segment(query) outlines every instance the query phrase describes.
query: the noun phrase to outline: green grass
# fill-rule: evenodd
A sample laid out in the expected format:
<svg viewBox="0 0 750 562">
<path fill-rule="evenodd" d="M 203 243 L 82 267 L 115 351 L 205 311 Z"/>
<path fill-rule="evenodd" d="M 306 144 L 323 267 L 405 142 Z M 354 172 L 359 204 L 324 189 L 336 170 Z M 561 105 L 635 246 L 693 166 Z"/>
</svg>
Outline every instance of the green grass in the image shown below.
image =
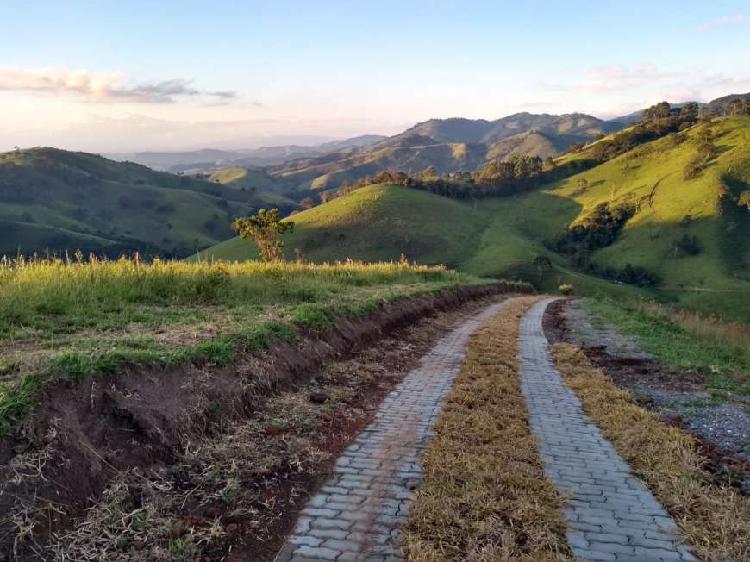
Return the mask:
<svg viewBox="0 0 750 562">
<path fill-rule="evenodd" d="M 255 194 L 259 202 L 265 205 L 291 209 L 298 208 L 297 201 L 288 195 L 293 193 L 296 198 L 302 198 L 302 193 L 296 193 L 293 185 L 286 182 L 282 179 L 269 176 L 266 172 L 242 167 L 231 167 L 214 171 L 208 175 L 208 180 L 213 183 L 217 183 L 244 192 L 251 192 Z"/>
<path fill-rule="evenodd" d="M 369 261 L 398 260 L 402 254 L 421 263 L 441 263 L 454 266 L 462 262 L 466 254 L 466 250 L 480 234 L 488 219 L 487 215 L 463 203 L 432 194 L 389 185 L 374 185 L 358 190 L 346 196 L 290 217 L 295 224 L 294 232 L 286 238 L 286 256 L 295 258 L 294 248 L 299 248 L 304 259 L 320 262 L 354 258 Z M 198 254 L 200 258 L 247 259 L 256 256 L 254 245 L 246 240 L 232 239 Z"/>
<path fill-rule="evenodd" d="M 189 177 L 153 171 L 137 164 L 116 162 L 91 154 L 70 152 L 49 148 L 37 148 L 0 154 L 0 227 L 4 235 L 0 238 L 0 254 L 8 255 L 71 251 L 78 249 L 117 256 L 137 249 L 152 254 L 184 256 L 233 236 L 228 226 L 233 218 L 265 204 L 282 205 L 289 200 L 277 194 L 269 200 L 262 189 L 252 190 L 206 182 Z"/>
<path fill-rule="evenodd" d="M 263 350 L 273 338 L 290 339 L 295 337 L 299 328 L 318 331 L 331 327 L 336 316 L 366 314 L 380 304 L 457 285 L 481 282 L 476 278 L 437 267 L 418 266 L 405 263 L 311 265 L 291 263 L 264 264 L 256 262 L 228 263 L 158 261 L 148 264 L 133 260 L 83 262 L 56 260 L 0 261 L 0 433 L 29 411 L 39 386 L 48 380 L 61 377 L 76 378 L 116 372 L 127 366 L 165 366 L 188 363 L 228 365 L 238 352 Z"/>
<path fill-rule="evenodd" d="M 745 239 L 750 233 L 750 212 L 735 200 L 750 200 L 750 117 L 732 117 L 693 127 L 679 137 L 669 136 L 646 144 L 596 167 L 541 189 L 510 197 L 469 200 L 455 200 L 397 186 L 373 185 L 294 216 L 297 231 L 288 239 L 287 254 L 293 258 L 293 248 L 299 248 L 306 259 L 317 261 L 336 259 L 397 259 L 401 253 L 422 263 L 443 263 L 475 275 L 526 279 L 549 291 L 564 283 L 574 284 L 577 294 L 634 299 L 646 297 L 731 320 L 750 322 L 750 251 Z M 638 210 L 613 245 L 593 252 L 591 260 L 603 266 L 622 270 L 628 263 L 658 275 L 662 282 L 658 289 L 643 289 L 611 282 L 576 270 L 568 258 L 548 250 L 545 244 L 562 234 L 568 226 L 582 220 L 600 204 L 637 206 Z M 683 167 L 697 153 L 697 135 L 709 130 L 718 153 L 703 172 L 693 179 L 684 180 Z M 202 252 L 201 256 L 243 260 L 254 255 L 253 245 L 235 238 Z M 696 256 L 675 251 L 675 242 L 685 235 L 696 237 L 702 249 Z M 538 255 L 547 255 L 553 264 L 552 269 L 540 272 L 533 262 Z M 588 157 L 585 151 L 561 157 L 560 161 Z"/>
<path fill-rule="evenodd" d="M 632 305 L 628 306 L 610 299 L 587 299 L 583 302 L 590 309 L 612 323 L 625 334 L 635 336 L 641 348 L 651 353 L 664 363 L 675 368 L 696 370 L 706 375 L 707 381 L 712 388 L 728 390 L 750 396 L 750 351 L 747 346 L 736 343 L 728 343 L 728 338 L 698 330 L 690 324 L 681 320 L 679 314 L 669 315 L 652 313 L 649 307 Z"/>
</svg>

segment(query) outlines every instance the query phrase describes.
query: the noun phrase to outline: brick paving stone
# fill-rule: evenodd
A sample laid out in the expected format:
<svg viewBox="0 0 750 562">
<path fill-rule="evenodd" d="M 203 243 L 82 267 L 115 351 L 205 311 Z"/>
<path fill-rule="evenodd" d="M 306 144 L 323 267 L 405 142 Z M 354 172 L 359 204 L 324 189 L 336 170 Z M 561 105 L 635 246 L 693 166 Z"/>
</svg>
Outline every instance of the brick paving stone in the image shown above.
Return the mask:
<svg viewBox="0 0 750 562">
<path fill-rule="evenodd" d="M 540 453 L 547 478 L 554 482 L 561 495 L 570 499 L 564 513 L 569 523 L 568 542 L 575 556 L 581 560 L 616 560 L 693 561 L 697 560 L 683 543 L 673 519 L 643 483 L 631 473 L 628 465 L 619 455 L 593 422 L 584 414 L 580 401 L 566 385 L 554 366 L 542 328 L 542 318 L 547 305 L 555 299 L 546 299 L 534 305 L 521 322 L 518 358 L 521 370 L 523 393 L 528 405 L 530 426 L 539 441 Z"/>
<path fill-rule="evenodd" d="M 335 464 L 332 477 L 309 501 L 287 543 L 276 558 L 278 562 L 289 562 L 298 560 L 373 561 L 403 561 L 399 529 L 406 519 L 415 484 L 422 478 L 420 459 L 432 435 L 432 426 L 440 411 L 440 403 L 448 391 L 463 362 L 469 337 L 488 319 L 500 312 L 503 302 L 488 307 L 445 336 L 422 358 L 420 366 L 411 372 L 384 400 L 373 421 L 342 454 Z"/>
</svg>

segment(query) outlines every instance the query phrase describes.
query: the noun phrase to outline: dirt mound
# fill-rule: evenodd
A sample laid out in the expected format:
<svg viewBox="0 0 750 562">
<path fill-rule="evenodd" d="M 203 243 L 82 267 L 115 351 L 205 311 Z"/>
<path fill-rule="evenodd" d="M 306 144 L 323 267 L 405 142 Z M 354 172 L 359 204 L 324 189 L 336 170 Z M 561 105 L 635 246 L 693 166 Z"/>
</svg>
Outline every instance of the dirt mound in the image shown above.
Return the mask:
<svg viewBox="0 0 750 562">
<path fill-rule="evenodd" d="M 111 478 L 123 470 L 173 462 L 192 438 L 221 433 L 228 421 L 250 415 L 266 397 L 305 382 L 328 361 L 350 355 L 354 350 L 373 343 L 383 335 L 441 311 L 453 309 L 468 301 L 518 289 L 514 285 L 495 284 L 491 285 L 460 287 L 384 305 L 365 318 L 339 318 L 334 329 L 320 335 L 308 333 L 295 342 L 276 342 L 264 353 L 239 356 L 232 366 L 220 368 L 210 365 L 193 365 L 164 369 L 137 369 L 75 381 L 58 381 L 45 386 L 34 414 L 16 434 L 0 442 L 0 552 L 0 559 L 38 559 L 37 544 L 43 544 L 51 533 L 65 528 L 95 501 Z"/>
</svg>

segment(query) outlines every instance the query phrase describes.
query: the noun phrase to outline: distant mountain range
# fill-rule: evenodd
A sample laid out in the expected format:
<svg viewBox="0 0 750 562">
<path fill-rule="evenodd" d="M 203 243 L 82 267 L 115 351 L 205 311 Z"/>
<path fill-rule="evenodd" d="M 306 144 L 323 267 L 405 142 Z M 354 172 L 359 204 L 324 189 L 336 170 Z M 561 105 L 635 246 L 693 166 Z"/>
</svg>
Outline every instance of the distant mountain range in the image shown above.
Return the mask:
<svg viewBox="0 0 750 562">
<path fill-rule="evenodd" d="M 460 118 L 434 119 L 419 123 L 403 132 L 373 144 L 361 147 L 357 150 L 291 160 L 270 168 L 270 173 L 305 188 L 328 189 L 385 170 L 398 170 L 414 174 L 432 165 L 440 173 L 460 171 L 476 171 L 489 161 L 507 158 L 515 154 L 528 154 L 545 158 L 559 154 L 575 143 L 588 141 L 623 128 L 623 123 L 604 121 L 592 116 L 578 113 L 562 115 L 519 113 L 493 121 Z"/>
<path fill-rule="evenodd" d="M 577 294 L 608 294 L 618 298 L 627 294 L 653 297 L 718 316 L 749 322 L 750 258 L 750 116 L 734 116 L 693 124 L 659 138 L 635 139 L 627 151 L 602 158 L 600 142 L 566 154 L 557 163 L 590 162 L 572 175 L 536 185 L 510 196 L 469 198 L 453 197 L 419 188 L 388 184 L 366 186 L 294 215 L 295 230 L 286 238 L 286 255 L 293 260 L 297 254 L 316 262 L 343 260 L 398 260 L 400 255 L 421 263 L 440 263 L 474 274 L 497 278 L 530 280 L 545 290 L 555 291 L 562 282 L 574 284 Z M 448 139 L 481 140 L 492 129 L 488 123 L 431 121 L 370 149 L 378 154 L 408 150 L 410 144 L 419 143 L 419 154 L 450 159 Z M 256 256 L 254 245 L 235 237 L 199 254 L 203 258 L 242 260 Z M 612 209 L 625 211 L 625 227 L 613 227 Z M 433 136 L 438 136 L 444 144 L 427 145 Z M 596 243 L 581 234 L 596 231 Z M 550 268 L 539 267 L 540 257 L 547 259 Z M 706 138 L 711 139 L 710 156 L 706 156 Z M 612 143 L 620 136 L 617 132 L 604 141 Z M 560 243 L 579 237 L 572 247 Z M 488 146 L 476 142 L 463 145 L 469 147 Z M 600 236 L 608 228 L 611 236 Z"/>
<path fill-rule="evenodd" d="M 432 166 L 440 173 L 463 171 L 475 172 L 492 160 L 503 160 L 517 154 L 527 154 L 547 158 L 564 153 L 574 144 L 588 142 L 631 125 L 641 119 L 643 111 L 639 111 L 606 121 L 580 112 L 561 115 L 519 113 L 494 120 L 458 118 L 434 119 L 419 123 L 394 136 L 367 135 L 309 146 L 285 145 L 233 151 L 209 149 L 186 152 L 147 152 L 109 155 L 112 159 L 132 161 L 160 170 L 191 174 L 209 174 L 211 181 L 220 182 L 226 177 L 238 178 L 238 167 L 249 171 L 243 175 L 242 185 L 252 188 L 255 177 L 263 180 L 256 186 L 264 190 L 269 181 L 278 180 L 281 189 L 298 191 L 335 189 L 346 183 L 387 170 L 396 170 L 414 174 Z M 699 104 L 704 112 L 723 114 L 727 104 L 737 98 L 750 98 L 750 94 L 735 94 Z M 231 173 L 216 173 L 231 168 Z"/>
<path fill-rule="evenodd" d="M 234 151 L 209 149 L 181 152 L 159 152 L 113 153 L 103 155 L 117 161 L 129 161 L 144 165 L 156 170 L 176 173 L 214 170 L 218 168 L 243 166 L 256 167 L 276 165 L 293 158 L 311 157 L 368 145 L 387 138 L 381 135 L 363 135 L 348 139 L 332 141 L 310 146 L 288 145 L 263 147 L 252 149 Z"/>
<path fill-rule="evenodd" d="M 183 256 L 232 236 L 228 226 L 232 218 L 262 207 L 277 207 L 285 214 L 298 209 L 313 190 L 338 189 L 341 185 L 386 170 L 416 174 L 431 166 L 439 173 L 480 170 L 487 162 L 506 159 L 516 154 L 530 154 L 545 158 L 567 152 L 573 143 L 585 143 L 617 131 L 640 117 L 640 113 L 608 121 L 580 113 L 561 115 L 520 113 L 492 121 L 457 118 L 427 120 L 391 137 L 368 135 L 310 146 L 288 145 L 236 151 L 211 149 L 176 153 L 154 152 L 109 155 L 128 162 L 117 162 L 97 155 L 46 148 L 36 148 L 0 154 L 0 254 L 8 254 L 83 249 L 111 255 L 134 250 L 153 254 Z M 704 111 L 721 114 L 733 99 L 750 99 L 750 93 L 721 97 L 704 105 Z M 184 173 L 181 177 L 149 168 Z"/>
</svg>

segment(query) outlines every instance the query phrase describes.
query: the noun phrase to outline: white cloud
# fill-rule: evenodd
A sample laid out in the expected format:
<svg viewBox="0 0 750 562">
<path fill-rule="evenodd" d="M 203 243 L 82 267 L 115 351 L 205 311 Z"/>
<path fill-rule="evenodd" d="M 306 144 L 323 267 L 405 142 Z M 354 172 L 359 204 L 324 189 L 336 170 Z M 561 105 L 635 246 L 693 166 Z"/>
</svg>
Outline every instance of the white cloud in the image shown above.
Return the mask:
<svg viewBox="0 0 750 562">
<path fill-rule="evenodd" d="M 49 69 L 29 70 L 6 66 L 0 68 L 0 91 L 75 96 L 89 101 L 106 102 L 151 103 L 172 103 L 181 98 L 207 97 L 225 100 L 235 97 L 235 93 L 231 91 L 203 91 L 193 87 L 191 81 L 179 78 L 162 80 L 148 83 L 132 83 L 120 72 L 102 73 L 93 73 L 63 69 Z"/>
<path fill-rule="evenodd" d="M 744 24 L 746 20 L 744 14 L 735 14 L 733 15 L 723 16 L 707 20 L 700 23 L 697 27 L 698 31 L 706 32 L 715 30 L 715 29 L 727 26 Z"/>
<path fill-rule="evenodd" d="M 594 93 L 623 92 L 666 81 L 685 77 L 688 73 L 680 71 L 666 71 L 659 68 L 653 63 L 637 63 L 629 65 L 615 64 L 595 67 L 588 70 L 580 80 L 571 83 L 559 84 L 553 84 L 547 83 L 541 85 L 547 91 L 569 92 L 573 91 Z"/>
</svg>

